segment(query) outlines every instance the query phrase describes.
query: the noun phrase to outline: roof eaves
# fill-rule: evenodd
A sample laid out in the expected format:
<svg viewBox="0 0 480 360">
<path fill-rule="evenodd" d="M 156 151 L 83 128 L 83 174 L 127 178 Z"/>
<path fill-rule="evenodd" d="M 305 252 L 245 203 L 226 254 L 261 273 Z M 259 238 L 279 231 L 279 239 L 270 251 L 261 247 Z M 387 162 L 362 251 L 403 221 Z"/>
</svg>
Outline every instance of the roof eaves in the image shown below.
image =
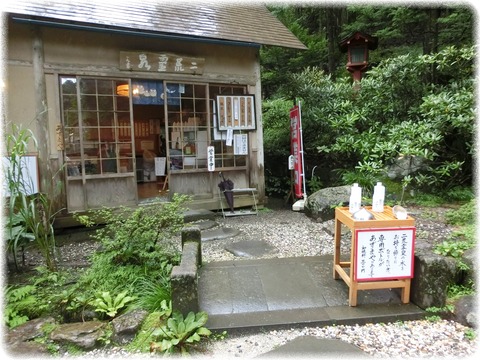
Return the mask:
<svg viewBox="0 0 480 360">
<path fill-rule="evenodd" d="M 88 31 L 100 32 L 134 36 L 138 36 L 154 38 L 184 41 L 189 41 L 236 46 L 255 47 L 259 48 L 262 44 L 252 42 L 238 41 L 225 39 L 211 38 L 192 35 L 188 35 L 144 30 L 140 29 L 116 27 L 107 25 L 99 24 L 85 23 L 69 21 L 58 21 L 54 19 L 42 19 L 30 17 L 18 16 L 12 16 L 13 20 L 20 23 L 25 23 L 50 27 Z"/>
</svg>

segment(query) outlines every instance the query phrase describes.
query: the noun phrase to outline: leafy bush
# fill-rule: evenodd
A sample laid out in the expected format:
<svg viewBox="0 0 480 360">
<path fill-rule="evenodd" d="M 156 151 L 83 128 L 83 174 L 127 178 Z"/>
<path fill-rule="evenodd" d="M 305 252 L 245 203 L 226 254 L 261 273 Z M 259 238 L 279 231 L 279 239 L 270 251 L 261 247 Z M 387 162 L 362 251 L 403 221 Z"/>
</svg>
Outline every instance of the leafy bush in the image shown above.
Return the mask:
<svg viewBox="0 0 480 360">
<path fill-rule="evenodd" d="M 87 225 L 106 223 L 105 227 L 100 227 L 92 237 L 102 243 L 102 249 L 96 256 L 105 257 L 115 265 L 149 265 L 158 266 L 158 261 L 164 256 L 174 256 L 178 251 L 178 245 L 172 240 L 183 226 L 183 216 L 182 207 L 189 197 L 182 195 L 176 194 L 171 202 L 155 205 L 138 207 L 133 210 L 125 207 L 114 209 L 107 208 L 100 210 L 93 211 L 91 216 L 76 217 L 77 219 Z"/>
<path fill-rule="evenodd" d="M 464 252 L 472 247 L 471 242 L 465 241 L 443 241 L 442 243 L 436 246 L 434 252 L 441 255 L 446 256 L 450 256 L 457 259 L 461 258 Z"/>
<path fill-rule="evenodd" d="M 182 314 L 178 312 L 173 312 L 171 317 L 168 319 L 166 324 L 154 330 L 152 335 L 158 339 L 157 341 L 151 343 L 150 348 L 151 353 L 159 351 L 166 353 L 173 353 L 176 348 L 183 354 L 188 353 L 187 347 L 201 340 L 201 337 L 207 337 L 212 333 L 208 329 L 204 327 L 208 319 L 207 313 L 201 312 L 196 313 L 191 312 L 184 318 Z"/>
<path fill-rule="evenodd" d="M 368 189 L 387 175 L 386 168 L 401 158 L 423 158 L 423 166 L 410 174 L 409 188 L 431 192 L 446 191 L 461 185 L 471 185 L 473 174 L 473 133 L 475 121 L 473 75 L 475 52 L 473 47 L 448 47 L 435 54 L 423 55 L 408 54 L 385 60 L 367 72 L 361 82 L 361 87 L 355 92 L 348 78 L 341 78 L 334 81 L 317 68 L 310 68 L 292 76 L 289 96 L 301 100 L 305 156 L 306 165 L 324 163 L 337 172 L 337 179 L 333 178 L 328 185 L 358 182 Z M 276 119 L 286 118 L 280 130 L 280 119 L 264 132 L 272 139 L 278 134 L 282 142 L 272 142 L 288 153 L 289 147 L 286 136 L 288 128 L 288 112 L 282 115 L 278 112 Z M 269 157 L 269 146 L 265 146 L 265 159 Z M 265 129 L 272 124 L 265 122 Z M 272 151 L 279 152 L 278 148 Z"/>
<path fill-rule="evenodd" d="M 97 292 L 108 292 L 115 294 L 125 291 L 137 297 L 147 291 L 144 284 L 150 281 L 164 279 L 159 284 L 165 286 L 165 291 L 157 293 L 159 301 L 164 300 L 166 296 L 170 297 L 169 276 L 173 265 L 179 264 L 180 256 L 180 240 L 178 234 L 183 225 L 183 206 L 190 197 L 176 194 L 171 202 L 132 209 L 122 208 L 117 211 L 110 209 L 105 209 L 94 211 L 90 214 L 76 215 L 77 219 L 88 226 L 104 223 L 104 227 L 99 227 L 92 237 L 101 243 L 100 249 L 93 254 L 91 265 L 80 278 L 77 285 L 80 292 L 92 300 Z M 135 301 L 137 307 L 141 302 Z"/>
<path fill-rule="evenodd" d="M 103 291 L 105 292 L 98 293 L 97 296 L 91 303 L 94 307 L 96 312 L 105 313 L 108 317 L 113 318 L 117 315 L 120 310 L 124 309 L 127 305 L 129 303 L 135 299 L 135 297 L 129 296 L 127 295 L 128 291 L 124 291 L 114 296 L 113 296 L 107 291 Z"/>
<path fill-rule="evenodd" d="M 457 202 L 464 202 L 469 201 L 475 198 L 475 194 L 471 187 L 457 186 L 450 189 L 449 188 L 446 192 L 446 198 L 450 201 Z"/>
</svg>

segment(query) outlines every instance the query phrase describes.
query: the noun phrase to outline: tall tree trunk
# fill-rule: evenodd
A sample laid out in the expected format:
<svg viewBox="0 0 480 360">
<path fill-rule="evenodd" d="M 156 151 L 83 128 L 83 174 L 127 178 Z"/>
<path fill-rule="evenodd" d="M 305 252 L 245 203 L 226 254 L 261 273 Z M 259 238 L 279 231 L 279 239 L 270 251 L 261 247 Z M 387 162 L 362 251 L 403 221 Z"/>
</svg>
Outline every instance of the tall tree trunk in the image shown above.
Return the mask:
<svg viewBox="0 0 480 360">
<path fill-rule="evenodd" d="M 428 9 L 425 10 L 428 17 L 428 22 L 425 31 L 423 45 L 423 50 L 424 54 L 428 54 L 433 53 L 438 51 L 438 34 L 439 30 L 438 19 L 441 16 L 440 9 Z"/>
<path fill-rule="evenodd" d="M 336 58 L 335 54 L 336 42 L 336 32 L 337 34 L 336 28 L 335 9 L 331 8 L 327 8 L 326 14 L 327 16 L 327 29 L 328 51 L 328 71 L 333 77 L 336 67 Z"/>
</svg>

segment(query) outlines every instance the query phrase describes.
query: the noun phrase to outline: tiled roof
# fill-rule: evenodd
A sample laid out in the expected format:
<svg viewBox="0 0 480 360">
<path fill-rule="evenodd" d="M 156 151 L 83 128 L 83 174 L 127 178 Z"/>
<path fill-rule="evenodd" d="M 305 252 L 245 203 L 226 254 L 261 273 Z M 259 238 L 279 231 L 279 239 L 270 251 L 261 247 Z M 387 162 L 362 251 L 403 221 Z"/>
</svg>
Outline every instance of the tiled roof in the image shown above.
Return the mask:
<svg viewBox="0 0 480 360">
<path fill-rule="evenodd" d="M 269 45 L 301 49 L 307 48 L 263 5 L 252 3 L 238 3 L 232 2 L 218 3 L 147 0 L 140 1 L 136 0 L 99 1 L 91 0 L 64 1 L 58 0 L 43 1 L 39 0 L 7 0 L 2 10 L 15 16 L 30 20 L 67 25 L 79 25 L 110 30 L 122 29 L 137 32 L 146 32 L 159 34 L 188 36 L 206 40 L 210 39 L 254 44 Z"/>
</svg>

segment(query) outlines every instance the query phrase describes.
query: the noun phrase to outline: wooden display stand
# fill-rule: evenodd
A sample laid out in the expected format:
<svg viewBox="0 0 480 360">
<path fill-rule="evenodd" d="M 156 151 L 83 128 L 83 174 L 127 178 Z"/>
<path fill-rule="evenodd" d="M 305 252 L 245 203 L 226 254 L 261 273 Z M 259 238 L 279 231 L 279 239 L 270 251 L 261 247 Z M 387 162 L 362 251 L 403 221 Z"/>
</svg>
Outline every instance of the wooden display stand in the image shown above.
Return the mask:
<svg viewBox="0 0 480 360">
<path fill-rule="evenodd" d="M 249 215 L 258 215 L 258 211 L 256 195 L 257 189 L 255 188 L 235 188 L 231 190 L 235 198 L 235 194 L 251 194 L 253 200 L 254 206 L 253 210 L 237 210 L 234 212 L 229 212 L 225 210 L 223 203 L 225 200 L 221 195 L 224 191 L 219 190 L 219 194 L 220 204 L 223 216 L 223 218 L 234 216 Z M 228 204 L 225 205 L 228 207 Z"/>
<path fill-rule="evenodd" d="M 409 216 L 404 220 L 396 219 L 391 207 L 385 206 L 382 213 L 373 212 L 370 207 L 364 207 L 376 217 L 371 220 L 360 221 L 353 218 L 348 207 L 340 207 L 335 209 L 334 261 L 333 270 L 334 279 L 342 278 L 349 287 L 349 306 L 357 306 L 357 290 L 401 288 L 401 303 L 409 303 L 411 279 L 413 275 L 413 253 L 415 229 L 415 220 Z M 350 262 L 340 262 L 341 237 L 341 227 L 342 223 L 352 231 Z M 364 264 L 372 258 L 376 259 L 377 263 L 387 267 L 385 272 L 374 276 L 373 269 L 369 275 L 364 274 L 370 270 Z M 380 247 L 374 247 L 376 233 L 378 233 L 382 243 Z M 385 245 L 392 247 L 394 243 L 396 248 L 391 251 L 383 252 Z M 374 239 L 371 248 L 368 248 L 368 239 L 365 234 Z M 356 249 L 362 237 L 363 245 L 361 249 Z M 394 241 L 389 241 L 388 237 L 394 237 Z M 358 259 L 358 255 L 362 255 L 362 260 Z M 350 270 L 347 274 L 346 267 Z M 380 254 L 375 252 L 380 250 Z"/>
</svg>

